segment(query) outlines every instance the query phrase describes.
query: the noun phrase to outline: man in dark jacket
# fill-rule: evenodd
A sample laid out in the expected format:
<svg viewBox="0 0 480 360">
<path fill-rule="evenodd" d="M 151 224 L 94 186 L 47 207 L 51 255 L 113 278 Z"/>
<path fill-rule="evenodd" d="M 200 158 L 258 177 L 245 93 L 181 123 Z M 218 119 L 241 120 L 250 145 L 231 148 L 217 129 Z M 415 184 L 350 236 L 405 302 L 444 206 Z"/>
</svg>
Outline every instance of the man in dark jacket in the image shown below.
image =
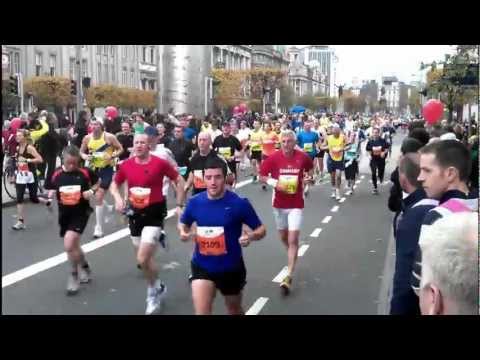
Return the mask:
<svg viewBox="0 0 480 360">
<path fill-rule="evenodd" d="M 429 199 L 417 179 L 420 172 L 420 155 L 416 153 L 410 153 L 405 155 L 400 159 L 399 168 L 399 181 L 401 188 L 407 195 L 403 201 L 403 209 L 398 218 L 395 228 L 395 233 L 396 257 L 392 296 L 390 310 L 390 315 L 420 315 L 420 311 L 418 299 L 411 287 L 411 275 L 423 219 L 427 212 L 437 205 L 438 201 Z"/>
</svg>

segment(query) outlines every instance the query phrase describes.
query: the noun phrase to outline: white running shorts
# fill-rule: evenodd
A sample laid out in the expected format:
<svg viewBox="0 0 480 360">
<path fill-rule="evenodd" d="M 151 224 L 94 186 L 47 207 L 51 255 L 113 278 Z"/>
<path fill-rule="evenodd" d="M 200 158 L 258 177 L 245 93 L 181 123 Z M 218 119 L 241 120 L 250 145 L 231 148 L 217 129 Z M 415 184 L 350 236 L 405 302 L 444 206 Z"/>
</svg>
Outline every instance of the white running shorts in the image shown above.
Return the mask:
<svg viewBox="0 0 480 360">
<path fill-rule="evenodd" d="M 145 226 L 142 231 L 141 236 L 142 237 L 137 237 L 131 236 L 131 239 L 134 246 L 138 247 L 141 243 L 145 243 L 153 245 L 157 244 L 159 240 L 161 233 L 162 229 L 161 227 L 149 226 Z"/>
<path fill-rule="evenodd" d="M 288 229 L 288 231 L 299 231 L 301 227 L 303 218 L 303 209 L 297 209 L 299 208 L 291 209 L 283 209 L 273 208 L 273 211 L 278 230 L 283 230 Z"/>
</svg>

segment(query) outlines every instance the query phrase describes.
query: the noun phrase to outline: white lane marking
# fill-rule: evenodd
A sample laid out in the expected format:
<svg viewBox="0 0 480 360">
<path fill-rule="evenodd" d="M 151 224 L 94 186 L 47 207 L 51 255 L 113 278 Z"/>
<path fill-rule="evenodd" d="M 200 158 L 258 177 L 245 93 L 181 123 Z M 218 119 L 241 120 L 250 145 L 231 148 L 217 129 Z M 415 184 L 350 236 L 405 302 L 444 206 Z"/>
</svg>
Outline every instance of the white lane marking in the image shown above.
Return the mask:
<svg viewBox="0 0 480 360">
<path fill-rule="evenodd" d="M 308 249 L 310 245 L 305 244 L 301 246 L 298 251 L 298 256 L 301 257 L 303 256 Z"/>
<path fill-rule="evenodd" d="M 332 216 L 326 216 L 322 221 L 322 223 L 326 223 L 325 224 L 329 222 L 331 220 Z"/>
<path fill-rule="evenodd" d="M 339 200 L 339 203 L 343 203 L 346 199 L 344 196 L 343 198 L 340 199 L 342 200 Z M 349 195 L 350 195 L 350 194 L 349 193 Z"/>
<path fill-rule="evenodd" d="M 61 264 L 68 260 L 65 252 L 46 259 L 9 274 L 2 276 L 2 288 L 4 288 L 20 281 Z M 88 253 L 119 240 L 129 235 L 130 233 L 129 226 L 113 233 L 83 245 L 82 248 L 85 253 Z M 244 181 L 237 184 L 236 188 L 240 188 L 251 183 L 252 179 Z M 175 209 L 170 209 L 167 214 L 165 221 L 175 215 Z"/>
<path fill-rule="evenodd" d="M 355 190 L 357 187 L 357 185 L 354 185 L 353 189 Z"/>
<path fill-rule="evenodd" d="M 251 183 L 252 183 L 253 179 L 249 179 L 238 183 L 235 185 L 235 189 L 237 189 L 247 185 Z"/>
<path fill-rule="evenodd" d="M 360 179 L 364 179 L 365 176 L 363 175 L 361 175 Z"/>
<path fill-rule="evenodd" d="M 310 235 L 310 237 L 318 237 L 320 233 L 323 230 L 320 228 L 316 228 Z"/>
<path fill-rule="evenodd" d="M 337 212 L 339 208 L 338 204 L 337 206 L 334 206 L 331 210 L 331 212 Z"/>
<path fill-rule="evenodd" d="M 260 312 L 263 307 L 268 301 L 269 299 L 265 297 L 259 297 L 255 302 L 249 309 L 246 313 L 246 315 L 256 315 Z"/>
<path fill-rule="evenodd" d="M 357 184 L 358 184 L 362 181 L 360 180 L 358 180 L 354 183 Z"/>
<path fill-rule="evenodd" d="M 286 265 L 280 272 L 272 281 L 277 283 L 281 283 L 283 280 L 288 274 L 288 268 Z"/>
</svg>

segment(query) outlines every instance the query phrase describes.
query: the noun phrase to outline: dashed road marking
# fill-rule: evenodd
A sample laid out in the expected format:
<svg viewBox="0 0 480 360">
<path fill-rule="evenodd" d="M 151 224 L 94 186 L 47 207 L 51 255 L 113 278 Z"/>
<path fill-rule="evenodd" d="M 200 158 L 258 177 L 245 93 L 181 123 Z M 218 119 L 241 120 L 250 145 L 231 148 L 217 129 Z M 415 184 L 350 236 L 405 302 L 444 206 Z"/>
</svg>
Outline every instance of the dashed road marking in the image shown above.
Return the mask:
<svg viewBox="0 0 480 360">
<path fill-rule="evenodd" d="M 286 265 L 280 272 L 272 281 L 277 283 L 281 283 L 283 280 L 288 274 L 288 268 Z"/>
<path fill-rule="evenodd" d="M 339 208 L 338 204 L 337 206 L 334 206 L 331 210 L 331 212 L 337 212 Z"/>
<path fill-rule="evenodd" d="M 246 315 L 257 315 L 265 305 L 268 301 L 269 299 L 265 297 L 259 297 L 255 302 L 249 309 L 246 313 Z"/>
<path fill-rule="evenodd" d="M 357 185 L 354 185 L 353 187 L 354 191 L 357 187 Z"/>
<path fill-rule="evenodd" d="M 360 184 L 361 182 L 361 180 L 358 180 L 354 183 L 356 184 Z"/>
<path fill-rule="evenodd" d="M 301 257 L 303 256 L 308 249 L 310 245 L 305 245 L 307 244 L 303 245 L 299 248 L 298 252 L 298 256 Z"/>
<path fill-rule="evenodd" d="M 361 175 L 360 179 L 364 179 L 365 176 L 363 175 Z"/>
<path fill-rule="evenodd" d="M 344 197 L 340 199 L 339 202 L 340 203 L 342 203 L 347 199 Z"/>
<path fill-rule="evenodd" d="M 329 222 L 331 220 L 332 216 L 326 216 L 322 221 L 322 223 L 326 223 L 325 224 Z"/>
<path fill-rule="evenodd" d="M 320 228 L 316 228 L 310 235 L 310 237 L 318 237 L 320 233 L 323 230 Z"/>
</svg>

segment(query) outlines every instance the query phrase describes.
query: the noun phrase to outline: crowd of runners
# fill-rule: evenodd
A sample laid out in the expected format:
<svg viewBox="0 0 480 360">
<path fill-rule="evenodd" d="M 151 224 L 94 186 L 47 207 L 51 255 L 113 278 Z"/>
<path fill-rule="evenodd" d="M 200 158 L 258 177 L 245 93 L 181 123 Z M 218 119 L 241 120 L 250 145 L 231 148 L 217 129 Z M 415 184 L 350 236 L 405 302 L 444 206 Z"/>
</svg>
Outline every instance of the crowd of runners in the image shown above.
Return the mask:
<svg viewBox="0 0 480 360">
<path fill-rule="evenodd" d="M 426 126 L 421 119 L 400 120 L 394 115 L 374 114 L 366 119 L 358 114 L 247 114 L 226 120 L 210 115 L 199 121 L 193 115 L 183 114 L 145 117 L 140 113 L 114 118 L 94 117 L 87 111 L 81 111 L 75 124 L 59 125 L 53 113 L 43 112 L 24 114 L 4 125 L 3 140 L 4 163 L 13 162 L 16 170 L 9 179 L 16 188 L 17 219 L 12 228 L 18 231 L 29 231 L 23 205 L 26 189 L 33 203 L 40 203 L 51 211 L 53 202 L 57 202 L 59 231 L 71 266 L 66 289 L 68 295 L 77 294 L 83 284 L 91 281 L 92 271 L 79 244 L 91 214 L 95 213 L 94 239 L 105 237 L 104 225 L 114 209 L 128 220 L 136 265 L 147 281 L 146 314 L 159 313 L 168 286 L 161 279 L 155 259 L 156 249 L 170 246 L 164 228 L 169 192 L 173 192 L 180 240 L 194 242 L 190 279 L 195 314 L 211 314 L 216 290 L 222 293 L 229 314 L 243 314 L 242 295 L 247 273 L 242 255 L 242 248 L 265 237 L 267 229 L 249 201 L 235 194 L 235 187 L 241 173 L 264 189 L 273 188 L 272 210 L 279 237 L 286 249 L 288 272 L 279 285 L 283 294 L 288 295 L 292 289 L 305 201 L 312 186 L 331 186 L 331 198 L 340 201 L 343 195 L 353 196 L 361 155 L 369 158 L 373 196 L 379 193 L 379 185 L 385 181 L 385 165 L 391 155 L 393 137 L 399 132 L 409 135 L 402 145 L 401 162 L 391 178 L 393 184 L 388 205 L 396 215 L 394 230 L 405 228 L 406 182 L 413 186 L 411 193 L 429 183 L 426 193 L 416 193 L 415 203 L 426 198 L 433 201 L 420 203 L 426 213 L 445 201 L 445 193 L 457 191 L 447 198 L 460 199 L 461 205 L 476 211 L 471 202 L 478 198 L 478 138 L 473 130 L 466 136 L 464 127 L 444 122 L 433 127 Z M 457 161 L 468 162 L 470 170 L 456 171 L 462 188 L 446 187 L 433 192 L 438 183 L 432 183 L 423 162 L 425 157 L 448 157 L 453 150 Z M 414 259 L 407 258 L 396 270 L 393 312 L 418 312 L 418 300 L 410 298 L 411 284 L 405 273 L 413 269 Z M 109 191 L 115 202 L 108 204 L 106 196 Z M 411 245 L 414 253 L 417 249 L 418 241 Z M 38 194 L 40 181 L 45 192 Z M 456 167 L 447 161 L 440 165 Z M 57 168 L 57 156 L 62 162 Z M 341 187 L 344 178 L 347 186 Z M 178 234 L 168 234 L 171 239 Z"/>
</svg>

